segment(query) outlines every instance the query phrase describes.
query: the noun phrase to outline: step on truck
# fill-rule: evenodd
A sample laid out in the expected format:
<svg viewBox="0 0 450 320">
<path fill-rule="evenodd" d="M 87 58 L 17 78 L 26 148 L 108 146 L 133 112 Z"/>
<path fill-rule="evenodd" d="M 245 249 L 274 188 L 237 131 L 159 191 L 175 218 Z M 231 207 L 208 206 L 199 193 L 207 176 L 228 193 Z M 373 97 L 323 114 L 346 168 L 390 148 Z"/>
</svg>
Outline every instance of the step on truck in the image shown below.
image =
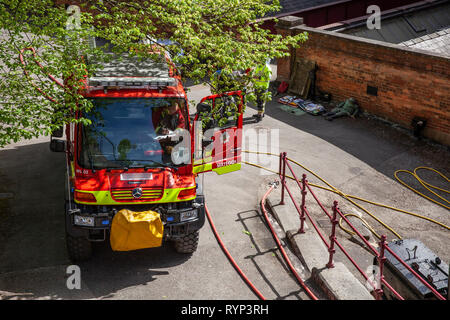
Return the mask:
<svg viewBox="0 0 450 320">
<path fill-rule="evenodd" d="M 181 77 L 167 53 L 161 52 L 158 59 L 140 59 L 125 54 L 115 56 L 87 80 L 81 94 L 95 106 L 89 113 L 76 115 L 91 120 L 91 125 L 70 123 L 65 126 L 64 134 L 51 135 L 50 149 L 55 152 L 65 152 L 67 162 L 65 211 L 66 241 L 69 258 L 73 261 L 88 260 L 92 254 L 92 242 L 109 240 L 115 215 L 124 210 L 128 212 L 157 212 L 163 227 L 162 243 L 173 242 L 175 250 L 180 253 L 190 254 L 196 250 L 199 238 L 199 231 L 205 223 L 205 199 L 199 174 L 212 171 L 218 174 L 239 170 L 241 163 L 241 139 L 243 98 L 240 91 L 204 97 L 191 115 Z"/>
</svg>

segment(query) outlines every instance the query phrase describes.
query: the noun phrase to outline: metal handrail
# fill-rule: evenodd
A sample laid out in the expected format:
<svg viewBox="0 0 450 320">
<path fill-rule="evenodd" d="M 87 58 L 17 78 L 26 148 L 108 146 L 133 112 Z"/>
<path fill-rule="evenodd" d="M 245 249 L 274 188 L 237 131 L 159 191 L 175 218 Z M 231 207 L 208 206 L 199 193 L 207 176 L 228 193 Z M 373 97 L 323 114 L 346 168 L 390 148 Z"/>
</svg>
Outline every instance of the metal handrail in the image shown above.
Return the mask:
<svg viewBox="0 0 450 320">
<path fill-rule="evenodd" d="M 280 156 L 280 168 L 283 168 L 283 177 L 281 174 L 280 177 L 282 188 L 282 200 L 279 204 L 284 204 L 284 189 L 286 189 L 300 217 L 301 221 L 301 225 L 299 233 L 303 233 L 303 228 L 304 214 L 306 214 L 311 223 L 318 234 L 327 248 L 328 248 L 329 250 L 330 246 L 318 228 L 316 224 L 309 214 L 303 202 L 302 204 L 302 208 L 300 209 L 291 192 L 286 183 L 285 176 L 285 163 L 291 171 L 300 187 L 299 181 L 296 178 L 292 168 L 287 161 L 286 153 L 282 153 Z M 282 167 L 281 161 L 285 162 Z"/>
<path fill-rule="evenodd" d="M 364 243 L 364 244 L 368 246 L 368 247 L 372 252 L 375 256 L 378 256 L 378 252 L 364 237 L 350 222 L 340 210 L 338 209 L 337 211 L 341 217 L 349 226 L 358 236 Z"/>
<path fill-rule="evenodd" d="M 279 176 L 282 187 L 280 204 L 284 205 L 284 191 L 286 190 L 294 205 L 300 217 L 301 223 L 299 233 L 303 233 L 305 213 L 309 220 L 327 248 L 329 253 L 329 260 L 326 266 L 328 268 L 334 268 L 333 257 L 335 253 L 334 245 L 337 245 L 339 248 L 365 279 L 374 289 L 375 296 L 377 300 L 381 300 L 383 292 L 380 286 L 382 282 L 398 299 L 404 300 L 404 298 L 389 285 L 380 271 L 378 282 L 375 285 L 357 263 L 343 247 L 337 239 L 336 234 L 337 216 L 341 216 L 350 227 L 362 240 L 370 249 L 372 253 L 376 256 L 379 262 L 381 271 L 384 270 L 382 266 L 385 260 L 384 253 L 384 240 L 382 240 L 380 253 L 364 238 L 340 211 L 338 207 L 338 202 L 334 200 L 333 209 L 333 216 L 329 213 L 312 190 L 306 178 L 306 174 L 302 174 L 302 181 L 300 182 L 288 160 L 286 153 L 280 153 Z M 305 200 L 308 189 L 317 203 L 330 220 L 332 224 L 332 231 L 330 237 L 330 243 L 327 242 L 306 208 Z M 301 191 L 302 197 L 302 205 L 299 206 L 294 197 L 286 182 L 286 166 L 287 166 Z"/>
<path fill-rule="evenodd" d="M 329 253 L 329 260 L 326 266 L 329 268 L 334 268 L 333 257 L 335 253 L 334 245 L 337 245 L 344 254 L 374 289 L 374 293 L 377 300 L 382 298 L 383 291 L 380 284 L 382 284 L 387 288 L 400 300 L 405 300 L 384 278 L 383 271 L 386 258 L 385 251 L 387 251 L 405 267 L 417 278 L 440 300 L 446 300 L 435 288 L 419 275 L 389 248 L 385 235 L 381 236 L 380 247 L 379 253 L 350 222 L 338 208 L 338 202 L 334 200 L 333 209 L 333 216 L 329 213 L 312 190 L 306 178 L 306 174 L 302 174 L 302 181 L 300 182 L 295 173 L 291 165 L 289 164 L 286 152 L 280 154 L 279 176 L 282 184 L 281 199 L 280 204 L 284 204 L 284 189 L 286 189 L 300 217 L 301 223 L 299 232 L 303 233 L 303 227 L 305 218 L 304 215 L 307 215 L 314 228 L 328 249 Z M 378 261 L 380 273 L 377 285 L 374 284 L 367 275 L 339 242 L 336 237 L 336 227 L 338 214 L 342 218 L 355 233 L 371 251 Z M 308 189 L 320 207 L 328 217 L 332 224 L 332 229 L 330 237 L 330 243 L 327 242 L 311 217 L 305 205 L 305 198 Z M 302 197 L 302 204 L 300 207 L 295 200 L 286 182 L 286 166 L 288 167 L 301 191 Z"/>
</svg>

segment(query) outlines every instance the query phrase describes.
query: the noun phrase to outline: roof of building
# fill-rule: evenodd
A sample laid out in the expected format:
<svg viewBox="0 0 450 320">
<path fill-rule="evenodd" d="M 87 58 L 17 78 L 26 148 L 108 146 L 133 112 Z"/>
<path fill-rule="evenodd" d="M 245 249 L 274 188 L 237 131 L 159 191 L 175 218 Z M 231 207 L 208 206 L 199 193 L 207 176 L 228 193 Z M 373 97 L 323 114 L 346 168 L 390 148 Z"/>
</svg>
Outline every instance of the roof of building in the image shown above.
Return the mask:
<svg viewBox="0 0 450 320">
<path fill-rule="evenodd" d="M 283 16 L 304 10 L 325 5 L 337 2 L 337 0 L 280 0 L 280 4 L 282 8 L 280 11 L 271 13 L 266 16 L 268 17 L 276 17 Z"/>
<path fill-rule="evenodd" d="M 430 51 L 448 56 L 450 57 L 450 28 L 446 28 L 448 29 L 443 30 L 427 35 L 400 43 L 400 45 L 406 46 L 412 48 Z"/>
<path fill-rule="evenodd" d="M 450 25 L 450 0 L 436 5 L 413 8 L 406 10 L 391 16 L 382 17 L 380 29 L 367 29 L 366 20 L 363 20 L 356 24 L 352 25 L 348 25 L 342 28 L 333 30 L 335 31 L 364 38 L 398 44 L 409 40 L 436 33 L 439 31 L 447 29 Z"/>
</svg>

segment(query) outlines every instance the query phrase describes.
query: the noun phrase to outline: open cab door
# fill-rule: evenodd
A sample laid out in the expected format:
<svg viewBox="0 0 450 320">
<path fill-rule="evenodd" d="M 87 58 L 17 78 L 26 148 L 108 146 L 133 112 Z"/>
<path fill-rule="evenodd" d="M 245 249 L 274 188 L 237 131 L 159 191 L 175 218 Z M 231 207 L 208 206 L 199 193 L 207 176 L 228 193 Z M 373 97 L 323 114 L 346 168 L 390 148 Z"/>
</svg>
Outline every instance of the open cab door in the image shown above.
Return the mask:
<svg viewBox="0 0 450 320">
<path fill-rule="evenodd" d="M 217 95 L 213 95 L 203 98 L 197 106 L 197 112 L 194 119 L 193 133 L 193 173 L 199 173 L 213 171 L 218 174 L 222 174 L 239 170 L 241 169 L 242 128 L 243 120 L 243 97 L 240 90 Z"/>
</svg>

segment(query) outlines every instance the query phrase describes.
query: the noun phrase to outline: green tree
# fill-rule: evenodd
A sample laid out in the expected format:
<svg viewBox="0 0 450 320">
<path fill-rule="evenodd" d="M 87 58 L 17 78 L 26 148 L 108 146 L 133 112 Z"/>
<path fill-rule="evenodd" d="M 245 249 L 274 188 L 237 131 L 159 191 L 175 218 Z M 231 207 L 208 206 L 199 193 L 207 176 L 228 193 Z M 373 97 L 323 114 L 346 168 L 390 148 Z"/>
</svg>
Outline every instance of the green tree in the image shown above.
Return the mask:
<svg viewBox="0 0 450 320">
<path fill-rule="evenodd" d="M 125 52 L 145 58 L 154 58 L 155 46 L 170 53 L 174 63 L 185 79 L 189 78 L 197 83 L 207 82 L 218 68 L 228 73 L 255 67 L 269 58 L 277 58 L 289 55 L 290 46 L 297 47 L 308 38 L 306 34 L 284 37 L 272 34 L 261 27 L 260 17 L 280 9 L 279 1 L 253 0 L 171 0 L 126 1 L 116 0 L 71 1 L 68 9 L 62 1 L 40 0 L 0 0 L 0 147 L 12 142 L 49 134 L 66 123 L 79 121 L 88 124 L 89 120 L 82 118 L 77 120 L 74 114 L 78 111 L 89 111 L 93 105 L 79 93 L 84 80 L 101 67 L 100 63 L 94 64 L 88 61 L 106 61 L 109 57 L 102 49 L 90 46 L 89 38 L 100 37 L 110 41 L 115 52 Z M 245 75 L 236 79 L 236 87 L 252 87 L 253 77 Z M 249 101 L 255 98 L 250 88 L 247 97 Z"/>
</svg>

